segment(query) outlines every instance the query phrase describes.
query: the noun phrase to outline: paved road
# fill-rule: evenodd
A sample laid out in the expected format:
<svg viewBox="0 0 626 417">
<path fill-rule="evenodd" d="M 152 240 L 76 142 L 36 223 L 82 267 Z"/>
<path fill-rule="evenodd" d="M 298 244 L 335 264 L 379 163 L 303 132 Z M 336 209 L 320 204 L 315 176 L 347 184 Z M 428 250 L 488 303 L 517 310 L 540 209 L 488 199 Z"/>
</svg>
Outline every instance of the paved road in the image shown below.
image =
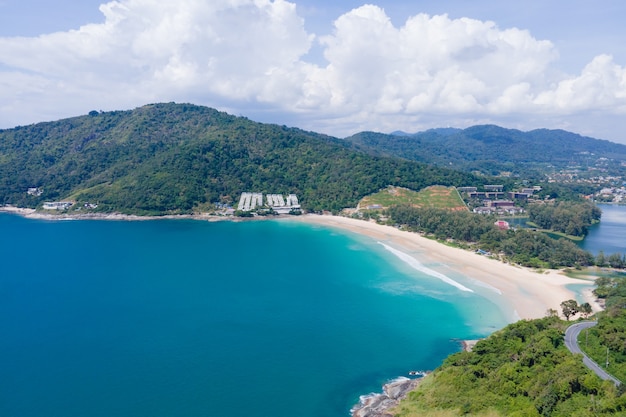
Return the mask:
<svg viewBox="0 0 626 417">
<path fill-rule="evenodd" d="M 565 345 L 574 354 L 583 354 L 583 363 L 603 380 L 611 380 L 615 385 L 619 385 L 622 383 L 617 379 L 609 374 L 601 368 L 585 354 L 581 350 L 577 342 L 578 336 L 582 330 L 595 326 L 598 322 L 593 321 L 581 322 L 574 324 L 567 328 L 565 335 Z"/>
</svg>

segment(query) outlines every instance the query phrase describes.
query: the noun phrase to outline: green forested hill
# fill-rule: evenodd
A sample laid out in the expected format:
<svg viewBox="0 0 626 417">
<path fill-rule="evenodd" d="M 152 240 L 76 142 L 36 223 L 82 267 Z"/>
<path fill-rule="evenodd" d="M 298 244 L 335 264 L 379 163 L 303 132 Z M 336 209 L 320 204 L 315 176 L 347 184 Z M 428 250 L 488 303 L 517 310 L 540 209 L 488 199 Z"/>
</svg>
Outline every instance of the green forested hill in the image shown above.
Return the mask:
<svg viewBox="0 0 626 417">
<path fill-rule="evenodd" d="M 435 416 L 545 416 L 580 417 L 626 415 L 626 398 L 623 388 L 614 386 L 611 381 L 602 381 L 583 365 L 582 356 L 572 354 L 564 347 L 563 333 L 568 324 L 555 316 L 542 319 L 517 322 L 477 343 L 472 352 L 462 352 L 449 356 L 441 367 L 432 374 L 399 406 L 394 415 L 400 417 Z"/>
<path fill-rule="evenodd" d="M 394 416 L 400 417 L 447 416 L 473 415 L 480 416 L 561 416 L 565 417 L 626 416 L 626 388 L 623 384 L 616 386 L 612 381 L 602 381 L 584 365 L 582 355 L 571 354 L 564 345 L 564 331 L 571 324 L 553 315 L 542 319 L 518 321 L 478 342 L 471 352 L 459 352 L 448 357 L 395 411 Z M 578 341 L 580 348 L 614 376 L 623 381 L 626 376 L 626 281 L 621 273 L 604 273 L 596 282 L 595 296 L 605 300 L 606 309 L 594 316 L 598 324 L 579 336 Z"/>
<path fill-rule="evenodd" d="M 522 173 L 527 179 L 531 171 L 541 172 L 549 167 L 563 168 L 569 166 L 594 167 L 600 158 L 608 158 L 602 161 L 602 168 L 614 170 L 618 173 L 624 170 L 620 163 L 626 160 L 626 145 L 591 138 L 561 130 L 540 129 L 527 132 L 490 125 L 482 125 L 463 129 L 434 129 L 412 135 L 404 134 L 389 135 L 371 132 L 362 132 L 346 139 L 360 149 L 381 155 L 392 155 L 467 171 L 477 171 L 488 174 L 496 174 L 502 171 Z"/>
<path fill-rule="evenodd" d="M 0 203 L 33 208 L 45 201 L 69 199 L 99 203 L 99 210 L 146 214 L 185 213 L 204 203 L 236 201 L 242 191 L 269 193 L 297 193 L 305 210 L 336 210 L 356 204 L 360 198 L 389 185 L 402 186 L 417 190 L 432 184 L 459 185 L 474 183 L 475 179 L 465 174 L 392 157 L 375 156 L 356 150 L 348 143 L 339 139 L 283 126 L 258 123 L 201 106 L 169 103 L 149 105 L 130 111 L 94 112 L 84 116 L 0 131 Z M 39 196 L 27 195 L 29 187 L 40 187 L 44 193 Z"/>
</svg>

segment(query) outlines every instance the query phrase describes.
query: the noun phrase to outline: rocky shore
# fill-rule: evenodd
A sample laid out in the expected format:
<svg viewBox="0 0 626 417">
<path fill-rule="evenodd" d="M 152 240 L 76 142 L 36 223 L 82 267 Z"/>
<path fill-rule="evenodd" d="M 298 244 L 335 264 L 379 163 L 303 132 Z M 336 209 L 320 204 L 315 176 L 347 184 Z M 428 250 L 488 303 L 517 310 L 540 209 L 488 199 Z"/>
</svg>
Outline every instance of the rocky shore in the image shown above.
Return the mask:
<svg viewBox="0 0 626 417">
<path fill-rule="evenodd" d="M 399 402 L 418 386 L 422 380 L 428 373 L 419 371 L 414 373 L 420 377 L 412 379 L 404 377 L 400 377 L 383 385 L 383 393 L 377 393 L 361 396 L 359 403 L 350 410 L 352 417 L 393 417 L 390 411 L 399 404 Z M 461 340 L 461 346 L 464 351 L 470 352 L 479 340 Z"/>
<path fill-rule="evenodd" d="M 123 214 L 115 212 L 111 213 L 79 212 L 75 211 L 70 213 L 49 211 L 49 212 L 34 210 L 36 209 L 14 207 L 9 205 L 0 206 L 0 212 L 16 214 L 30 219 L 51 220 L 114 220 L 121 221 L 123 220 L 132 221 L 170 219 L 183 219 L 206 220 L 210 221 L 231 220 L 237 221 L 242 219 L 231 216 L 221 216 L 209 214 L 179 214 L 173 215 L 149 216 L 127 214 Z"/>
<path fill-rule="evenodd" d="M 408 393 L 416 388 L 423 378 L 418 378 L 412 379 L 404 377 L 400 377 L 383 385 L 383 393 L 371 394 L 360 397 L 360 402 L 351 409 L 351 417 L 392 417 L 389 411 L 398 405 L 400 400 L 404 399 Z"/>
</svg>

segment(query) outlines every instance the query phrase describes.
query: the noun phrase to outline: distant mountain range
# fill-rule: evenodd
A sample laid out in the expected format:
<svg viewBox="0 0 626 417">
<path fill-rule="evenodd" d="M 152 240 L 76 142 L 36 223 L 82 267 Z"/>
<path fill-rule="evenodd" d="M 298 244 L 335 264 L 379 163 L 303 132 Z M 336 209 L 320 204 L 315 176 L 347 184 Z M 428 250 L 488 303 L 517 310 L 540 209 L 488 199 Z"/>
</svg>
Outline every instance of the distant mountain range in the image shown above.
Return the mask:
<svg viewBox="0 0 626 417">
<path fill-rule="evenodd" d="M 362 132 L 345 139 L 369 154 L 395 156 L 471 172 L 476 171 L 484 174 L 495 175 L 504 171 L 525 176 L 541 174 L 552 168 L 559 169 L 576 166 L 585 168 L 597 166 L 599 158 L 605 158 L 600 165 L 617 173 L 623 172 L 622 162 L 626 161 L 626 145 L 596 139 L 561 130 L 538 129 L 527 132 L 490 125 L 480 125 L 464 129 L 446 128 L 432 129 L 411 135 L 400 131 L 389 134 L 370 132 Z"/>
<path fill-rule="evenodd" d="M 304 209 L 316 211 L 354 207 L 360 198 L 391 185 L 418 190 L 430 185 L 479 185 L 495 181 L 491 176 L 469 174 L 472 170 L 494 175 L 499 170 L 522 171 L 526 176 L 534 166 L 576 164 L 604 157 L 613 161 L 626 161 L 626 146 L 584 137 L 564 131 L 538 130 L 526 133 L 494 126 L 477 126 L 463 130 L 443 128 L 411 135 L 364 132 L 345 139 L 341 139 L 285 126 L 258 123 L 201 106 L 167 103 L 147 105 L 130 111 L 92 112 L 88 115 L 0 131 L 0 203 L 28 207 L 39 207 L 46 201 L 70 200 L 98 205 L 98 210 L 143 214 L 187 213 L 215 202 L 234 203 L 242 192 L 297 194 Z"/>
</svg>

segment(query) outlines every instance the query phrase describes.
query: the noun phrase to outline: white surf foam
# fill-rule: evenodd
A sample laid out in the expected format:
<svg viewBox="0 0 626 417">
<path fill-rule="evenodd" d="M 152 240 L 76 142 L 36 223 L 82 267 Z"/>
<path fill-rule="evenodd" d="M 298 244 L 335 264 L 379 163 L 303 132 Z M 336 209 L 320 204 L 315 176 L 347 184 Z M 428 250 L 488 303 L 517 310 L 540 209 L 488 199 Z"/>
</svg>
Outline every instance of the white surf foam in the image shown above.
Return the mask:
<svg viewBox="0 0 626 417">
<path fill-rule="evenodd" d="M 468 288 L 443 274 L 426 267 L 414 258 L 411 256 L 403 252 L 393 248 L 381 242 L 377 242 L 380 244 L 387 250 L 403 261 L 409 265 L 413 268 L 421 272 L 431 276 L 439 279 L 444 282 L 457 288 L 462 291 L 469 292 L 475 292 L 469 288 Z"/>
<path fill-rule="evenodd" d="M 502 291 L 497 288 L 491 285 L 478 280 L 473 279 L 471 280 L 474 284 L 474 285 L 482 287 L 487 289 L 499 295 L 502 295 Z"/>
</svg>

